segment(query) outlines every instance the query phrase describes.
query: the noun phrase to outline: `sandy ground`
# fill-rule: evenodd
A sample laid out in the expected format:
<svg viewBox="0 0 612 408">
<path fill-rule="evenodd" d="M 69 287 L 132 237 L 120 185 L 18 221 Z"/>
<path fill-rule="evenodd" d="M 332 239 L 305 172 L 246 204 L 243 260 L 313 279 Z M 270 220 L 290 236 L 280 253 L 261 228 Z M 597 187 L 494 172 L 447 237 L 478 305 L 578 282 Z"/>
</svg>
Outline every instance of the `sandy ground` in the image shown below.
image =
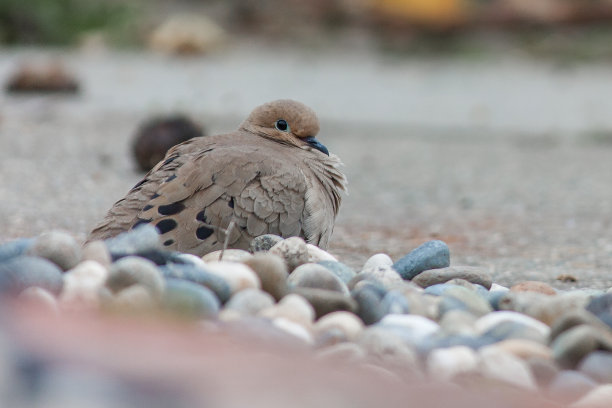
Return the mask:
<svg viewBox="0 0 612 408">
<path fill-rule="evenodd" d="M 612 66 L 604 64 L 561 66 L 552 62 L 526 60 L 516 56 L 475 60 L 397 58 L 366 51 L 321 50 L 235 45 L 222 52 L 202 58 L 178 59 L 143 53 L 51 53 L 38 50 L 0 50 L 0 80 L 6 80 L 21 60 L 61 57 L 82 82 L 83 92 L 77 97 L 0 96 L 0 242 L 57 228 L 65 229 L 81 239 L 110 206 L 140 179 L 130 156 L 130 140 L 139 122 L 153 114 L 181 111 L 197 117 L 211 133 L 234 130 L 254 105 L 285 96 L 304 101 L 318 112 L 322 122 L 321 141 L 345 161 L 350 188 L 337 223 L 331 252 L 353 267 L 359 267 L 372 253 L 388 252 L 395 260 L 429 238 L 443 239 L 451 246 L 451 263 L 486 267 L 500 284 L 509 285 L 524 279 L 544 280 L 559 288 L 586 287 L 603 289 L 612 286 L 611 178 L 612 172 Z M 561 274 L 572 274 L 578 282 L 567 284 L 555 279 Z"/>
</svg>

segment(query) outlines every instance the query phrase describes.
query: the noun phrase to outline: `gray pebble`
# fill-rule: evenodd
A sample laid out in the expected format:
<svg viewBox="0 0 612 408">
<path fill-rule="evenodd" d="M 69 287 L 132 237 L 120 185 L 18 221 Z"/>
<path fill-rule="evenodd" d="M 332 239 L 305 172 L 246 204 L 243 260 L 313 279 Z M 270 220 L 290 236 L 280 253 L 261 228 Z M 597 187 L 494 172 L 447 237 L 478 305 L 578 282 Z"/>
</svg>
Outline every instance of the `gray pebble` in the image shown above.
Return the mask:
<svg viewBox="0 0 612 408">
<path fill-rule="evenodd" d="M 120 234 L 104 241 L 108 248 L 111 254 L 133 254 L 150 251 L 161 248 L 158 231 L 153 225 L 147 224 L 143 224 L 129 231 Z"/>
<path fill-rule="evenodd" d="M 262 289 L 266 292 L 273 296 L 277 302 L 289 292 L 286 280 L 289 275 L 287 270 L 287 266 L 279 256 L 265 253 L 257 254 L 252 258 L 244 262 L 256 273 L 260 280 Z"/>
<path fill-rule="evenodd" d="M 594 380 L 603 383 L 612 383 L 612 352 L 600 351 L 593 351 L 586 356 L 580 363 L 577 369 Z"/>
<path fill-rule="evenodd" d="M 269 294 L 259 289 L 249 288 L 234 294 L 226 304 L 225 309 L 238 311 L 242 315 L 246 315 L 255 316 L 262 310 L 275 304 L 274 298 Z"/>
<path fill-rule="evenodd" d="M 612 334 L 606 331 L 602 331 L 594 327 L 587 325 L 578 325 L 558 335 L 552 343 L 551 347 L 554 359 L 562 368 L 573 368 L 587 355 L 593 351 L 598 350 L 612 351 Z"/>
<path fill-rule="evenodd" d="M 410 280 L 425 270 L 440 268 L 447 268 L 450 264 L 450 254 L 448 246 L 444 242 L 437 240 L 433 240 L 425 243 L 415 249 L 396 262 L 393 267 L 400 275 L 403 279 Z"/>
<path fill-rule="evenodd" d="M 221 277 L 216 274 L 210 273 L 200 266 L 193 264 L 179 264 L 169 263 L 169 264 L 158 267 L 165 279 L 180 279 L 192 282 L 203 286 L 213 291 L 222 303 L 224 303 L 230 298 L 231 292 L 230 285 Z"/>
<path fill-rule="evenodd" d="M 565 331 L 582 324 L 589 325 L 602 330 L 606 331 L 608 326 L 591 313 L 583 309 L 577 309 L 577 310 L 566 313 L 555 321 L 551 327 L 550 336 L 550 340 L 553 341 L 559 335 Z"/>
<path fill-rule="evenodd" d="M 500 299 L 499 306 L 501 310 L 511 310 L 519 312 L 535 318 L 551 326 L 555 321 L 566 313 L 584 308 L 590 299 L 587 294 L 577 291 L 569 292 L 552 296 L 540 293 L 532 292 L 514 292 L 510 291 Z"/>
<path fill-rule="evenodd" d="M 71 269 L 77 265 L 81 259 L 81 250 L 80 246 L 72 236 L 67 233 L 59 231 L 51 231 L 40 235 L 36 238 L 33 246 L 28 250 L 27 254 L 47 259 L 54 263 L 64 271 Z"/>
<path fill-rule="evenodd" d="M 299 266 L 308 262 L 309 258 L 308 248 L 305 241 L 299 237 L 290 237 L 279 242 L 272 247 L 269 252 L 272 254 L 280 256 L 285 262 L 288 268 L 289 272 L 291 272 Z"/>
<path fill-rule="evenodd" d="M 409 346 L 399 337 L 388 330 L 374 326 L 365 329 L 355 342 L 365 350 L 369 358 L 391 369 L 397 370 L 403 374 L 412 375 L 415 371 L 419 371 L 419 360 L 417 352 Z"/>
<path fill-rule="evenodd" d="M 454 284 L 446 283 L 438 283 L 440 284 L 435 284 L 425 288 L 424 293 L 429 295 L 438 296 L 442 296 L 448 289 L 459 286 Z"/>
<path fill-rule="evenodd" d="M 444 268 L 426 270 L 414 277 L 412 281 L 424 288 L 437 284 L 447 282 L 453 279 L 462 279 L 474 284 L 478 284 L 483 286 L 488 290 L 492 284 L 492 278 L 490 274 L 481 268 L 466 266 L 453 266 Z"/>
<path fill-rule="evenodd" d="M 364 285 L 355 288 L 351 293 L 351 295 L 358 305 L 357 314 L 367 326 L 373 324 L 381 320 L 385 315 L 386 310 L 382 303 L 382 299 L 387 294 L 376 289 L 375 285 Z"/>
<path fill-rule="evenodd" d="M 109 271 L 109 275 L 106 282 L 106 286 L 114 292 L 118 292 L 123 289 L 134 284 L 139 284 L 148 289 L 154 299 L 159 299 L 164 289 L 164 281 L 162 273 L 154 263 L 146 259 L 135 256 L 127 256 L 113 263 Z"/>
<path fill-rule="evenodd" d="M 467 311 L 457 310 L 451 310 L 446 313 L 439 322 L 441 330 L 445 335 L 462 335 L 475 336 L 476 332 L 474 325 L 476 321 L 476 317 Z"/>
<path fill-rule="evenodd" d="M 9 259 L 8 261 L 0 263 L 0 293 L 17 295 L 24 290 L 30 287 L 40 287 L 47 290 L 56 296 L 61 292 L 63 285 L 63 279 L 62 272 L 57 265 L 47 259 L 31 256 L 19 256 Z"/>
<path fill-rule="evenodd" d="M 0 245 L 0 263 L 4 262 L 10 259 L 18 256 L 23 255 L 34 245 L 35 239 L 33 238 L 23 238 L 15 240 Z"/>
<path fill-rule="evenodd" d="M 171 279 L 167 279 L 162 301 L 164 309 L 182 317 L 200 319 L 213 319 L 217 317 L 220 307 L 219 301 L 215 294 L 209 289 L 200 285 L 185 280 Z"/>
<path fill-rule="evenodd" d="M 542 332 L 531 326 L 514 321 L 508 320 L 504 321 L 501 321 L 483 333 L 482 336 L 489 337 L 498 342 L 509 339 L 520 339 L 531 340 L 543 344 L 547 343 L 548 338 L 542 334 Z"/>
<path fill-rule="evenodd" d="M 326 290 L 322 289 L 301 287 L 296 287 L 291 291 L 302 296 L 312 305 L 315 311 L 317 319 L 331 312 L 343 310 L 355 313 L 357 310 L 358 306 L 354 299 L 339 292 Z"/>
<path fill-rule="evenodd" d="M 573 370 L 562 370 L 558 374 L 550 384 L 548 388 L 548 393 L 557 400 L 568 403 L 575 401 L 597 386 L 597 383 L 585 375 Z"/>
<path fill-rule="evenodd" d="M 290 274 L 287 280 L 287 284 L 291 287 L 299 287 L 316 288 L 334 291 L 348 295 L 349 293 L 347 286 L 334 274 L 322 265 L 312 263 L 308 263 L 299 266 Z"/>
<path fill-rule="evenodd" d="M 391 290 L 385 294 L 381 301 L 381 307 L 385 315 L 390 314 L 406 314 L 410 313 L 410 304 L 407 299 L 402 292 L 395 290 Z"/>
<path fill-rule="evenodd" d="M 589 303 L 585 309 L 592 313 L 605 323 L 612 329 L 612 293 L 607 293 L 594 298 Z"/>
<path fill-rule="evenodd" d="M 268 251 L 275 245 L 279 242 L 283 240 L 283 238 L 277 235 L 271 234 L 259 235 L 261 236 L 256 237 L 251 241 L 249 249 L 251 253 L 255 253 L 264 251 Z"/>
<path fill-rule="evenodd" d="M 323 266 L 332 272 L 346 284 L 347 284 L 356 276 L 356 272 L 351 268 L 344 264 L 340 262 L 327 260 L 323 260 L 316 263 Z"/>
<path fill-rule="evenodd" d="M 487 300 L 475 292 L 460 286 L 455 286 L 445 291 L 439 306 L 439 317 L 441 317 L 448 311 L 457 309 L 460 310 L 464 310 L 476 316 L 481 316 L 493 311 Z"/>
</svg>

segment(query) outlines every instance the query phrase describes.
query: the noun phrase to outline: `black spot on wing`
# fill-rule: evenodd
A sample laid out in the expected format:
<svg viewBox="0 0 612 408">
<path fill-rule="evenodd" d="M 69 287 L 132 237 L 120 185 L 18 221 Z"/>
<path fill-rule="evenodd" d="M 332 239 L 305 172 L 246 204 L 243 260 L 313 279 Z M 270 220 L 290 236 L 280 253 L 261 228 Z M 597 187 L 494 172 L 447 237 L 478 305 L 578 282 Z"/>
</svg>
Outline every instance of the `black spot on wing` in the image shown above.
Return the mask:
<svg viewBox="0 0 612 408">
<path fill-rule="evenodd" d="M 154 199 L 159 197 L 159 194 L 155 193 L 151 196 L 150 200 L 151 199 Z"/>
<path fill-rule="evenodd" d="M 160 234 L 164 234 L 170 231 L 171 231 L 177 227 L 177 222 L 173 219 L 163 219 L 156 224 L 156 227 L 160 233 Z"/>
<path fill-rule="evenodd" d="M 214 232 L 213 229 L 209 228 L 205 226 L 200 226 L 196 231 L 196 235 L 199 239 L 203 240 L 209 237 Z"/>
<path fill-rule="evenodd" d="M 158 213 L 161 215 L 173 215 L 177 214 L 185 209 L 185 205 L 181 202 L 177 202 L 170 204 L 166 205 L 162 205 L 158 207 Z"/>
<path fill-rule="evenodd" d="M 164 246 L 168 246 L 172 245 L 175 241 L 173 239 L 169 239 L 164 242 L 163 243 Z"/>
<path fill-rule="evenodd" d="M 234 199 L 235 198 L 231 197 L 228 203 L 228 204 L 230 208 L 234 208 Z"/>
<path fill-rule="evenodd" d="M 169 182 L 177 178 L 178 177 L 174 174 L 170 176 L 164 181 Z"/>
<path fill-rule="evenodd" d="M 204 222 L 202 223 L 207 223 L 206 215 L 205 214 L 205 210 L 201 210 L 196 216 L 196 220 L 199 221 Z"/>
<path fill-rule="evenodd" d="M 145 205 L 142 209 L 142 211 L 147 211 L 151 209 L 152 208 L 154 207 L 151 205 Z"/>
</svg>

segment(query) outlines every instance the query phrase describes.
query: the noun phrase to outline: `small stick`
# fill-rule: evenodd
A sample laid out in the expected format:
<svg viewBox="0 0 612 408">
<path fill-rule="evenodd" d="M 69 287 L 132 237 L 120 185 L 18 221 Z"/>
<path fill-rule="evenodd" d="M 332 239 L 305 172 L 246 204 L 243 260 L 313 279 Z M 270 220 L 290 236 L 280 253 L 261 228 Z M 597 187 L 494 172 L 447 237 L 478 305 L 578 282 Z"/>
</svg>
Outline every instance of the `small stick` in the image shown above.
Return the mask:
<svg viewBox="0 0 612 408">
<path fill-rule="evenodd" d="M 225 238 L 223 247 L 219 257 L 219 261 L 221 261 L 224 254 L 224 252 L 229 244 L 229 239 L 232 231 L 235 226 L 235 222 L 233 218 L 229 224 L 226 230 L 225 231 L 226 236 Z"/>
</svg>

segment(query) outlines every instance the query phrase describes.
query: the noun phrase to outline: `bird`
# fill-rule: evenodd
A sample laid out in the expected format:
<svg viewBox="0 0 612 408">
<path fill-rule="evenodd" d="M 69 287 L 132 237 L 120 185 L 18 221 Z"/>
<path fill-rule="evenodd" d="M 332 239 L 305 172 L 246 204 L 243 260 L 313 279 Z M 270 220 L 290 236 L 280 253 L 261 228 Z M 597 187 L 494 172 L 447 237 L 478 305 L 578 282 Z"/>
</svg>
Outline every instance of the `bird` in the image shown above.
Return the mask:
<svg viewBox="0 0 612 408">
<path fill-rule="evenodd" d="M 154 225 L 161 237 L 160 241 L 166 249 L 202 256 L 211 252 L 228 248 L 247 249 L 254 238 L 264 234 L 275 234 L 284 238 L 296 236 L 323 249 L 328 247 L 342 199 L 342 193 L 347 193 L 347 178 L 341 170 L 343 163 L 316 138 L 320 128 L 319 121 L 314 111 L 302 103 L 291 99 L 282 99 L 266 103 L 255 108 L 235 132 L 218 135 L 194 138 L 175 146 L 121 199 L 114 204 L 105 217 L 89 234 L 87 242 L 107 239 L 146 223 Z"/>
</svg>

